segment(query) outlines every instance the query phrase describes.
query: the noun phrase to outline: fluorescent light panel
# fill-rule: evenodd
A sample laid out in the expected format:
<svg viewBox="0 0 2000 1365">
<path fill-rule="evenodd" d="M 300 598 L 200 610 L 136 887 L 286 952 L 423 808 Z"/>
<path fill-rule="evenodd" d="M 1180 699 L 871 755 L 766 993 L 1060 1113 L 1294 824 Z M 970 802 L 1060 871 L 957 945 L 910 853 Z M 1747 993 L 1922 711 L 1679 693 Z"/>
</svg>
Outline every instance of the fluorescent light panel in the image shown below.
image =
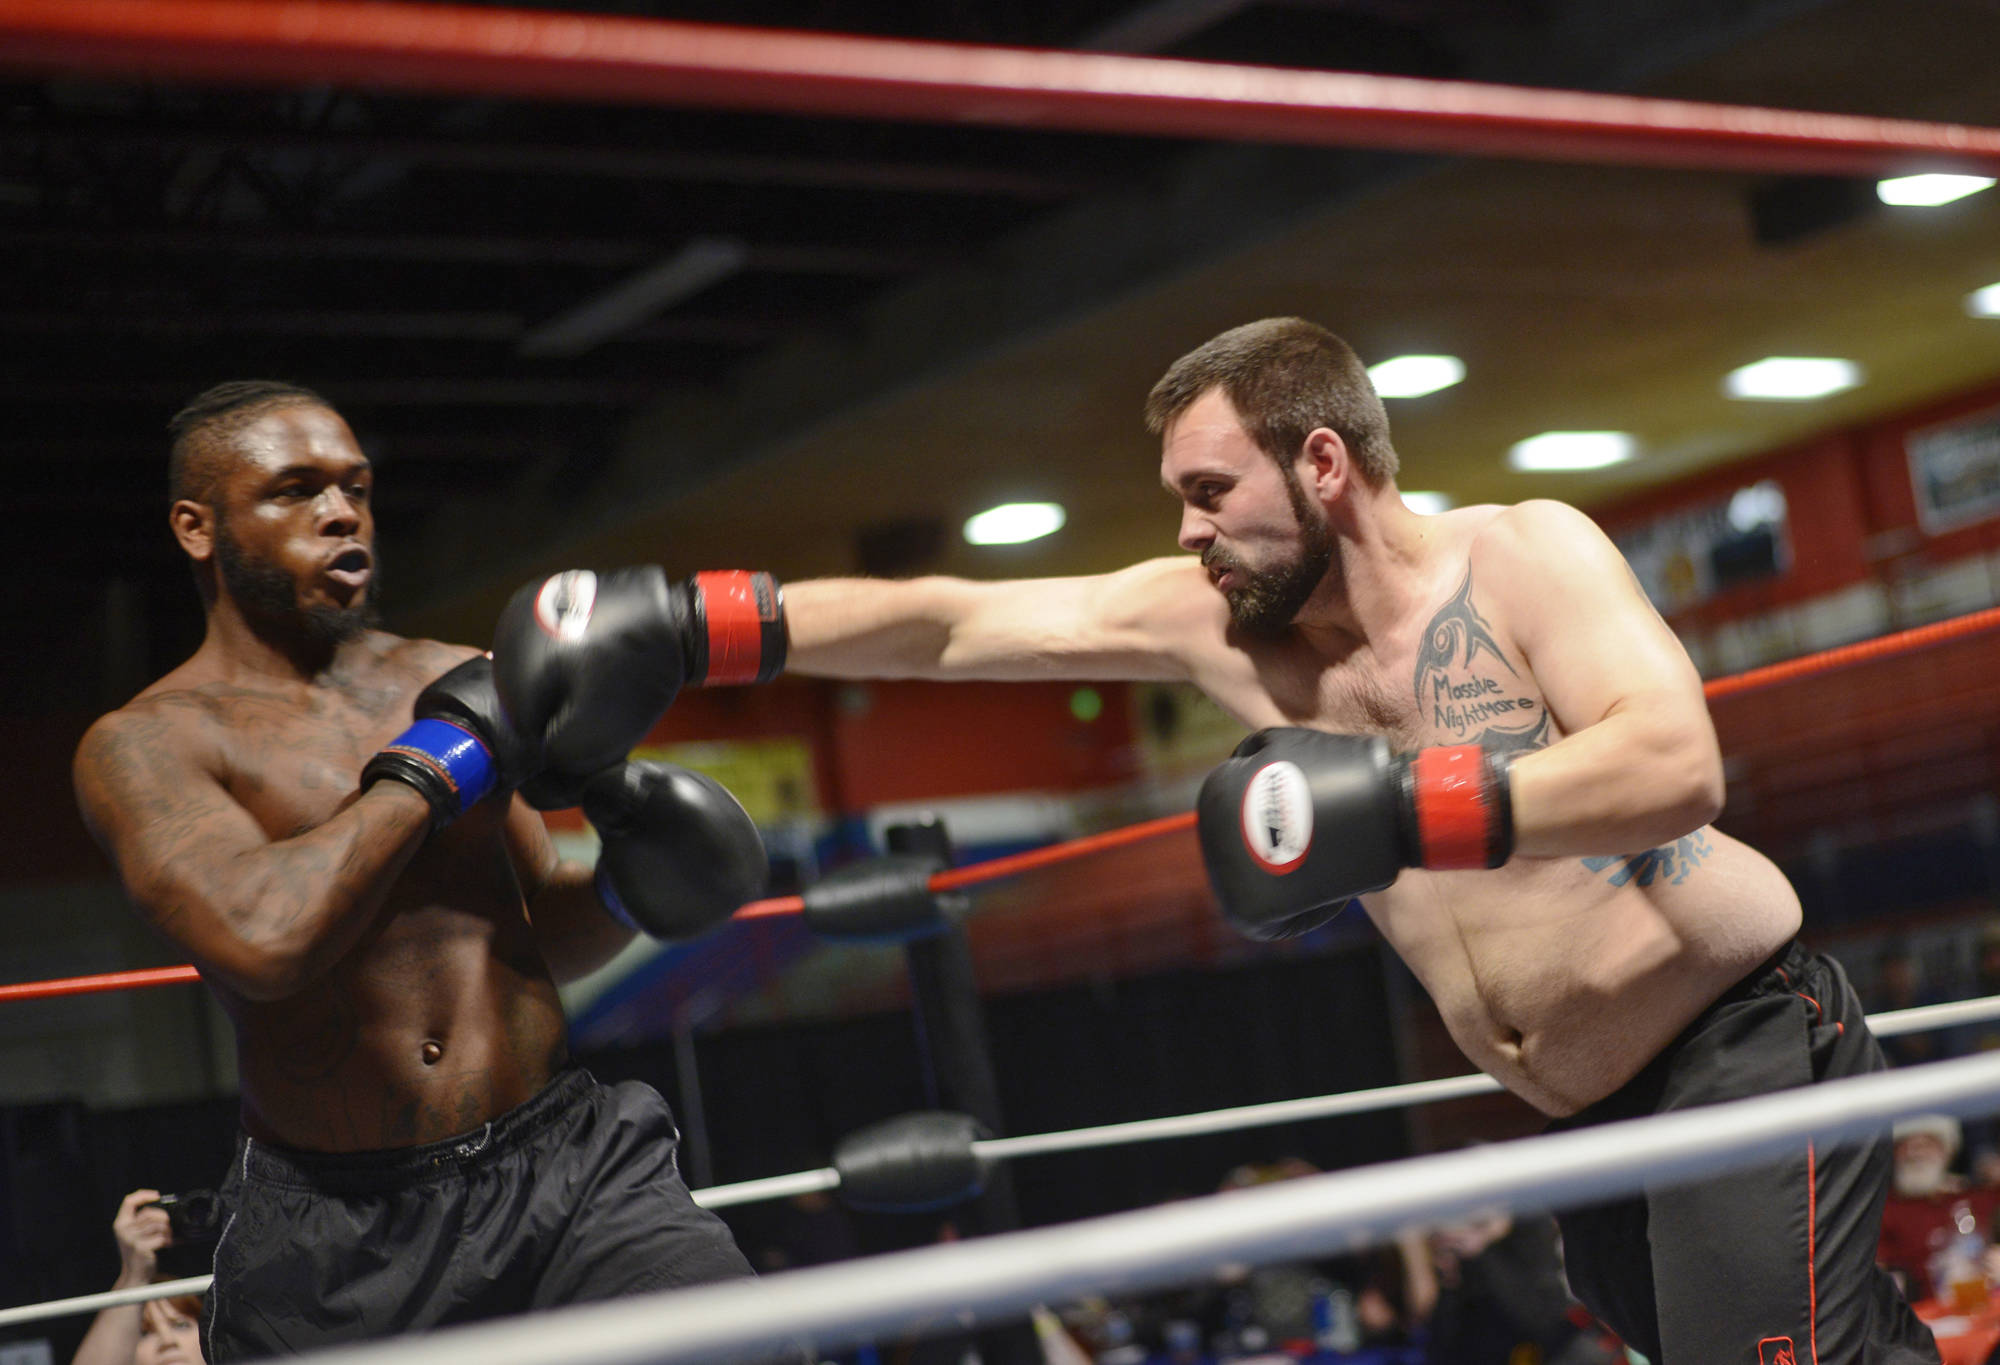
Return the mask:
<svg viewBox="0 0 2000 1365">
<path fill-rule="evenodd" d="M 1878 197 L 1883 203 L 1896 206 L 1917 206 L 1932 207 L 1944 205 L 1991 187 L 1996 181 L 1990 177 L 1960 174 L 1926 173 L 1880 180 L 1876 188 Z"/>
<path fill-rule="evenodd" d="M 1995 283 L 1974 291 L 1965 298 L 1966 311 L 1970 316 L 1987 318 L 2000 317 L 2000 283 Z"/>
<path fill-rule="evenodd" d="M 1510 468 L 1523 472 L 1546 472 L 1588 470 L 1606 467 L 1628 461 L 1636 452 L 1636 441 L 1629 433 L 1618 431 L 1550 431 L 1522 440 L 1510 448 L 1507 459 Z"/>
<path fill-rule="evenodd" d="M 1044 537 L 1061 528 L 1066 520 L 1065 510 L 1060 504 L 1043 502 L 1001 504 L 973 516 L 965 522 L 963 532 L 966 542 L 976 545 L 991 545 L 1023 543 Z"/>
<path fill-rule="evenodd" d="M 1465 373 L 1464 363 L 1456 356 L 1412 354 L 1391 358 L 1368 368 L 1367 374 L 1381 398 L 1415 398 L 1461 383 Z"/>
<path fill-rule="evenodd" d="M 1823 397 L 1855 387 L 1862 381 L 1862 370 L 1853 362 L 1842 358 L 1773 356 L 1732 370 L 1724 379 L 1724 390 L 1729 396 L 1741 399 L 1781 401 L 1803 401 Z"/>
</svg>

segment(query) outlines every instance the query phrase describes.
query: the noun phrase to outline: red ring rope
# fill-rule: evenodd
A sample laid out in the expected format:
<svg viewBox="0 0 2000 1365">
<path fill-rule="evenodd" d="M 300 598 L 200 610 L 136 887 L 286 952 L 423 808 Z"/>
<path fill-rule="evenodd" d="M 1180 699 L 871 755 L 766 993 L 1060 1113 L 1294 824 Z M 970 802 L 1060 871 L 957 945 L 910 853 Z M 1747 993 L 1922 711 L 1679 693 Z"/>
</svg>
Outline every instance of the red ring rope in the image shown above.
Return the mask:
<svg viewBox="0 0 2000 1365">
<path fill-rule="evenodd" d="M 1841 646 L 1706 682 L 1704 694 L 1712 700 L 1892 655 L 1920 650 L 2000 626 L 2000 606 L 1853 644 Z M 1195 813 L 1185 812 L 936 873 L 927 881 L 931 891 L 946 892 L 1001 879 L 1193 828 Z M 200 978 L 192 965 L 119 972 L 0 986 L 0 1002 L 195 981 Z M 802 913 L 803 901 L 798 894 L 750 901 L 737 910 L 735 919 L 747 920 Z"/>
<path fill-rule="evenodd" d="M 1069 130 L 1679 167 L 1863 175 L 1930 167 L 2000 166 L 2000 129 L 1424 79 L 734 27 L 616 16 L 329 0 L 0 0 L 0 52 L 6 65 L 179 80 L 206 79 L 755 109 L 778 112 Z"/>
</svg>

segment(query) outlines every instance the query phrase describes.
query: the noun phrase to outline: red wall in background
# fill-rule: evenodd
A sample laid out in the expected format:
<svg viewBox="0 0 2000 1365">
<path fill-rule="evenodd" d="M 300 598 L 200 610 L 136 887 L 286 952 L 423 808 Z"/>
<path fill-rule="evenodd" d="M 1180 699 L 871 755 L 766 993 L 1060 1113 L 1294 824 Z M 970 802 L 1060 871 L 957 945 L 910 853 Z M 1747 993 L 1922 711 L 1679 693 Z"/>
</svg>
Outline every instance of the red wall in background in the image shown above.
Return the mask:
<svg viewBox="0 0 2000 1365">
<path fill-rule="evenodd" d="M 1725 497 L 1736 489 L 1769 477 L 1783 486 L 1789 508 L 1793 566 L 1782 578 L 1726 590 L 1675 618 L 1678 625 L 1711 626 L 1806 600 L 1877 577 L 1892 577 L 1904 565 L 1935 564 L 2000 548 L 2000 517 L 1931 537 L 1921 533 L 1903 442 L 1910 431 L 2000 405 L 2000 385 L 1989 385 L 1869 425 L 1830 434 L 1772 454 L 1714 469 L 1670 486 L 1590 509 L 1599 523 L 1614 534 L 1659 516 Z"/>
<path fill-rule="evenodd" d="M 849 810 L 939 796 L 1028 790 L 1071 791 L 1098 788 L 1127 781 L 1138 774 L 1127 686 L 1095 685 L 1104 709 L 1093 721 L 1080 721 L 1069 711 L 1075 683 L 904 683 L 830 684 L 834 694 L 833 755 Z"/>
<path fill-rule="evenodd" d="M 1966 393 L 1907 413 L 1866 429 L 1859 438 L 1871 532 L 1884 533 L 1879 554 L 1889 560 L 1920 549 L 1925 561 L 1940 562 L 2000 547 L 2000 519 L 1988 519 L 1929 538 L 1919 531 L 1916 505 L 1903 444 L 1910 431 L 2000 406 L 2000 384 Z"/>
<path fill-rule="evenodd" d="M 1787 504 L 1793 564 L 1781 577 L 1728 589 L 1676 616 L 1677 623 L 1707 626 L 1785 606 L 1851 586 L 1870 576 L 1865 542 L 1869 529 L 1858 437 L 1841 432 L 1765 456 L 1712 470 L 1666 488 L 1657 489 L 1592 511 L 1593 517 L 1613 535 L 1663 515 L 1724 499 L 1746 485 L 1769 479 L 1782 486 Z"/>
<path fill-rule="evenodd" d="M 1093 721 L 1080 721 L 1069 710 L 1075 683 L 943 683 L 904 681 L 844 682 L 787 678 L 767 687 L 698 689 L 683 692 L 647 740 L 659 744 L 800 734 L 811 742 L 821 805 L 828 812 L 854 812 L 889 803 L 1015 791 L 1075 791 L 1115 785 L 1138 775 L 1127 686 L 1097 685 L 1104 709 Z"/>
</svg>

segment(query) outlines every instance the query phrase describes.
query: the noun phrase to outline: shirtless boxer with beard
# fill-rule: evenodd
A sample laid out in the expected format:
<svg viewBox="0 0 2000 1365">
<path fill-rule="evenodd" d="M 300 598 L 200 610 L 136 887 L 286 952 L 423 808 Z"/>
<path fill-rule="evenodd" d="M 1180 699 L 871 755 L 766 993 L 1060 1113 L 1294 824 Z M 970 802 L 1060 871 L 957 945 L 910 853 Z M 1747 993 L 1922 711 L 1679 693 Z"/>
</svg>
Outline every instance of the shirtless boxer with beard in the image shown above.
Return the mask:
<svg viewBox="0 0 2000 1365">
<path fill-rule="evenodd" d="M 760 889 L 766 867 L 754 825 L 722 788 L 665 765 L 610 763 L 591 775 L 583 804 L 605 840 L 597 872 L 558 858 L 539 816 L 512 793 L 540 761 L 504 722 L 485 657 L 473 649 L 394 636 L 375 627 L 374 472 L 342 418 L 317 395 L 295 386 L 245 381 L 199 395 L 172 423 L 170 523 L 205 603 L 206 635 L 193 656 L 88 731 L 73 764 L 80 807 L 144 919 L 193 960 L 235 1024 L 243 1129 L 222 1193 L 227 1211 L 202 1320 L 208 1361 L 254 1358 L 541 1307 L 751 1273 L 721 1222 L 693 1204 L 675 1167 L 676 1128 L 663 1100 L 643 1084 L 604 1086 L 569 1064 L 557 984 L 599 967 L 643 929 L 674 937 L 706 929 Z"/>
</svg>

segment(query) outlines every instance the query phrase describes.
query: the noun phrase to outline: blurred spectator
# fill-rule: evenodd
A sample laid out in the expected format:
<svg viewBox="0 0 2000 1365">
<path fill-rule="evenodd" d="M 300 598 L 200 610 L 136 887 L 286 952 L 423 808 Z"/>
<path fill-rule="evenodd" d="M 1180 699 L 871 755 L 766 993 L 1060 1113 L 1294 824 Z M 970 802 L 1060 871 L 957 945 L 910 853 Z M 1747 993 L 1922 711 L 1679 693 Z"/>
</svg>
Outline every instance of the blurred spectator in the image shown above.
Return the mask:
<svg viewBox="0 0 2000 1365">
<path fill-rule="evenodd" d="M 1437 1365 L 1514 1365 L 1528 1359 L 1547 1365 L 1609 1365 L 1626 1359 L 1622 1347 L 1575 1302 L 1567 1287 L 1555 1221 L 1547 1216 L 1518 1220 L 1504 1213 L 1494 1213 L 1438 1229 L 1429 1240 L 1436 1295 L 1429 1309 L 1429 1356 Z"/>
<path fill-rule="evenodd" d="M 1421 1246 L 1411 1241 L 1366 1252 L 1302 1262 L 1224 1269 L 1219 1323 L 1212 1307 L 1204 1323 L 1218 1355 L 1251 1354 L 1271 1349 L 1302 1355 L 1315 1349 L 1342 1352 L 1401 1345 L 1410 1341 L 1410 1272 L 1406 1247 L 1421 1256 Z M 1300 1158 L 1290 1157 L 1267 1163 L 1246 1164 L 1232 1169 L 1221 1183 L 1220 1193 L 1319 1173 L 1316 1167 Z"/>
<path fill-rule="evenodd" d="M 756 1257 L 760 1274 L 848 1259 L 862 1254 L 846 1209 L 826 1192 L 810 1192 L 791 1197 L 778 1207 L 776 1221 Z"/>
<path fill-rule="evenodd" d="M 1965 1165 L 1980 1185 L 2000 1185 L 2000 1121 L 1991 1116 L 1982 1116 L 1964 1120 Z M 2000 996 L 2000 919 L 1988 921 L 1980 930 L 1974 946 L 1973 976 L 1959 995 L 1968 999 Z M 1957 1057 L 2000 1048 L 2000 1020 L 1987 1020 L 1950 1029 L 1943 1036 L 1944 1055 Z"/>
<path fill-rule="evenodd" d="M 1875 963 L 1874 986 L 1866 1002 L 1870 1014 L 1906 1009 L 1935 1002 L 1924 988 L 1920 964 L 1906 942 L 1894 940 L 1884 946 Z M 1909 1065 L 1937 1059 L 1943 1054 L 1936 1033 L 1926 1031 L 1878 1039 L 1884 1053 L 1892 1066 Z"/>
<path fill-rule="evenodd" d="M 176 1296 L 171 1298 L 152 1300 L 143 1305 L 141 1337 L 132 1357 L 133 1365 L 204 1365 L 198 1324 L 202 1300 L 194 1296 Z"/>
<path fill-rule="evenodd" d="M 202 1365 L 197 1324 L 201 1301 L 194 1297 L 180 1297 L 101 1309 L 73 1357 L 73 1365 Z M 129 1289 L 151 1284 L 160 1279 L 158 1254 L 174 1240 L 167 1212 L 158 1205 L 160 1191 L 139 1188 L 125 1195 L 111 1226 L 120 1257 L 120 1269 L 111 1289 Z"/>
<path fill-rule="evenodd" d="M 1901 1279 L 1912 1302 L 1936 1296 L 1933 1264 L 1966 1230 L 1957 1225 L 1968 1216 L 1981 1242 L 1990 1242 L 1996 1205 L 2000 1205 L 2000 1189 L 1972 1184 L 1950 1170 L 1961 1143 L 1960 1124 L 1948 1115 L 1915 1115 L 1894 1124 L 1894 1164 L 1891 1192 L 1886 1200 L 1877 1260 Z"/>
</svg>

